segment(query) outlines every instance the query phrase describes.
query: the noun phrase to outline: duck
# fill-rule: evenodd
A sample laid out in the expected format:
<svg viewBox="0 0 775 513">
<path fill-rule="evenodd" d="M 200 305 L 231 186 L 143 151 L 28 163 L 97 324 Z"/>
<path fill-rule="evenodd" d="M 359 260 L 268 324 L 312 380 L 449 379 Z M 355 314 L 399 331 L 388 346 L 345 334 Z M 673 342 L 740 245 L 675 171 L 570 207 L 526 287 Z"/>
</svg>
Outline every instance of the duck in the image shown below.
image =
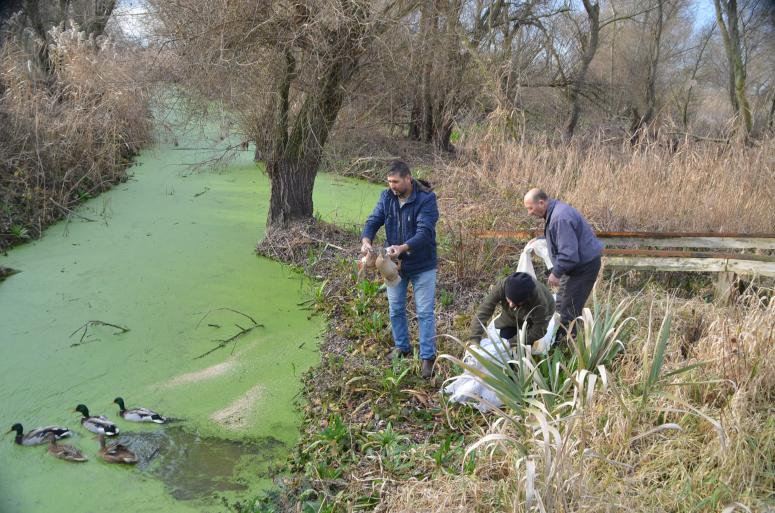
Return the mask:
<svg viewBox="0 0 775 513">
<path fill-rule="evenodd" d="M 56 440 L 56 436 L 54 432 L 50 432 L 46 435 L 49 442 L 48 452 L 57 458 L 73 462 L 84 462 L 89 459 L 80 451 L 73 446 L 64 444 L 62 445 L 57 444 Z"/>
<path fill-rule="evenodd" d="M 138 460 L 137 455 L 124 445 L 117 443 L 106 445 L 104 434 L 99 434 L 98 437 L 100 444 L 100 448 L 98 451 L 98 456 L 107 462 L 112 463 L 137 464 Z"/>
<path fill-rule="evenodd" d="M 53 426 L 39 427 L 34 429 L 23 435 L 23 426 L 19 423 L 15 423 L 7 433 L 16 432 L 15 443 L 19 445 L 28 446 L 39 445 L 47 442 L 47 434 L 54 433 L 56 439 L 59 439 L 72 436 L 74 434 L 67 427 L 57 426 Z"/>
<path fill-rule="evenodd" d="M 160 414 L 146 408 L 141 407 L 126 409 L 123 398 L 118 397 L 114 399 L 113 403 L 117 404 L 120 408 L 119 415 L 126 420 L 136 422 L 152 422 L 161 424 L 168 420 Z"/>
<path fill-rule="evenodd" d="M 118 427 L 104 416 L 90 416 L 88 408 L 82 404 L 78 404 L 74 411 L 82 413 L 81 423 L 86 429 L 96 434 L 103 434 L 109 436 L 114 436 L 119 434 L 119 430 Z"/>
</svg>

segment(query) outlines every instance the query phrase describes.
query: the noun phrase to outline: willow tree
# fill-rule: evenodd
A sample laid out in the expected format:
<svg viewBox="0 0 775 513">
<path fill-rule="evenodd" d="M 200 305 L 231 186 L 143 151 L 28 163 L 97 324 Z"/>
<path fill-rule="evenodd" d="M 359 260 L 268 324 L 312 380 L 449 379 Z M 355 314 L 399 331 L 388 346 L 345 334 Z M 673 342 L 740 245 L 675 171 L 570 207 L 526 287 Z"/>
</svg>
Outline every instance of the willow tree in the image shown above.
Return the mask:
<svg viewBox="0 0 775 513">
<path fill-rule="evenodd" d="M 151 0 L 168 34 L 168 47 L 181 67 L 176 79 L 191 93 L 197 93 L 208 100 L 223 100 L 241 119 L 242 129 L 264 157 L 271 186 L 270 204 L 267 223 L 268 229 L 284 228 L 296 221 L 310 219 L 313 215 L 312 191 L 322 156 L 322 151 L 348 93 L 372 46 L 391 25 L 411 10 L 412 5 L 402 0 L 374 1 L 362 0 L 202 0 Z"/>
</svg>

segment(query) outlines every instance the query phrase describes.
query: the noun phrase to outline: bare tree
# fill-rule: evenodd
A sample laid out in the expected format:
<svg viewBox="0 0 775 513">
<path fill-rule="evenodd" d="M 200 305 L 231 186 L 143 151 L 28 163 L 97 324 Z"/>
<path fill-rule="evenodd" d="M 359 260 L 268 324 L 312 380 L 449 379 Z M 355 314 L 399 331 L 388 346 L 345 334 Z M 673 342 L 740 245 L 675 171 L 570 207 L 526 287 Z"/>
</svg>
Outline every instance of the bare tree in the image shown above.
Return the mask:
<svg viewBox="0 0 775 513">
<path fill-rule="evenodd" d="M 247 0 L 154 0 L 161 20 L 170 31 L 170 44 L 185 70 L 178 75 L 191 93 L 198 91 L 205 100 L 222 99 L 243 115 L 243 128 L 265 156 L 271 191 L 267 229 L 284 228 L 296 221 L 310 219 L 313 215 L 312 192 L 324 146 L 354 79 L 363 64 L 364 56 L 385 30 L 413 8 L 414 4 L 398 0 L 377 1 L 357 0 L 277 0 L 258 2 Z"/>
<path fill-rule="evenodd" d="M 714 0 L 716 18 L 729 64 L 730 100 L 733 110 L 739 116 L 744 135 L 748 136 L 752 129 L 752 118 L 750 106 L 746 94 L 746 71 L 743 60 L 741 40 L 739 25 L 739 16 L 737 0 Z"/>
<path fill-rule="evenodd" d="M 573 137 L 579 118 L 581 110 L 580 103 L 580 96 L 581 90 L 584 85 L 589 67 L 597 51 L 600 31 L 600 3 L 587 0 L 583 0 L 583 4 L 586 14 L 588 26 L 586 34 L 579 30 L 579 39 L 581 46 L 581 59 L 577 70 L 568 80 L 567 94 L 570 110 L 563 128 L 563 140 L 568 141 Z"/>
<path fill-rule="evenodd" d="M 691 105 L 695 98 L 694 92 L 698 83 L 698 75 L 702 67 L 707 47 L 717 26 L 714 22 L 699 32 L 696 39 L 696 44 L 691 48 L 686 69 L 686 77 L 683 83 L 676 88 L 679 90 L 672 93 L 678 109 L 682 126 L 684 130 L 688 130 L 689 126 L 689 117 Z"/>
</svg>

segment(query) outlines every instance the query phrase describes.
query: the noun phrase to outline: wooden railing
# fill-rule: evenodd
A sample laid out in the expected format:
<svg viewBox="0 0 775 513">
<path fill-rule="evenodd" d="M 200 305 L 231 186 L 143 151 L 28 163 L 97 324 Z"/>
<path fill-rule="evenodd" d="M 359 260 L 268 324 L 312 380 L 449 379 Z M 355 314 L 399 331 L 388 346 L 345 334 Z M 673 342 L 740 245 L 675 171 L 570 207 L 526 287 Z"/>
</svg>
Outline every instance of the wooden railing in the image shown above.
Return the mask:
<svg viewBox="0 0 775 513">
<path fill-rule="evenodd" d="M 644 270 L 718 273 L 717 294 L 721 299 L 727 299 L 736 275 L 753 275 L 775 277 L 775 255 L 766 254 L 766 250 L 775 250 L 775 234 L 759 233 L 750 234 L 730 233 L 652 232 L 608 232 L 602 231 L 595 234 L 605 243 L 604 263 L 608 267 Z M 480 238 L 527 240 L 544 235 L 539 229 L 518 231 L 480 231 L 475 234 Z M 704 251 L 693 251 L 700 248 Z"/>
</svg>

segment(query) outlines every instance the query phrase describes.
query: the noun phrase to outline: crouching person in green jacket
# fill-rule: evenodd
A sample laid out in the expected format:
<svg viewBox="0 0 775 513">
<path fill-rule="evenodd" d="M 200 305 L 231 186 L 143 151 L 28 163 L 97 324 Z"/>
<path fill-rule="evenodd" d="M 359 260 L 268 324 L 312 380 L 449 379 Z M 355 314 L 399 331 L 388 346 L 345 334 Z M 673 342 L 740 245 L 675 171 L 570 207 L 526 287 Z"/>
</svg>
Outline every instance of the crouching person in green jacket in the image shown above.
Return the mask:
<svg viewBox="0 0 775 513">
<path fill-rule="evenodd" d="M 530 344 L 540 339 L 546 334 L 549 323 L 555 311 L 555 302 L 548 288 L 534 279 L 529 273 L 516 272 L 507 277 L 499 279 L 491 288 L 478 309 L 471 323 L 469 339 L 477 342 L 486 337 L 485 328 L 495 312 L 497 306 L 501 306 L 501 313 L 494 321 L 494 327 L 499 330 L 502 338 L 507 339 L 512 346 L 519 344 L 519 331 L 527 320 L 525 343 Z"/>
</svg>

